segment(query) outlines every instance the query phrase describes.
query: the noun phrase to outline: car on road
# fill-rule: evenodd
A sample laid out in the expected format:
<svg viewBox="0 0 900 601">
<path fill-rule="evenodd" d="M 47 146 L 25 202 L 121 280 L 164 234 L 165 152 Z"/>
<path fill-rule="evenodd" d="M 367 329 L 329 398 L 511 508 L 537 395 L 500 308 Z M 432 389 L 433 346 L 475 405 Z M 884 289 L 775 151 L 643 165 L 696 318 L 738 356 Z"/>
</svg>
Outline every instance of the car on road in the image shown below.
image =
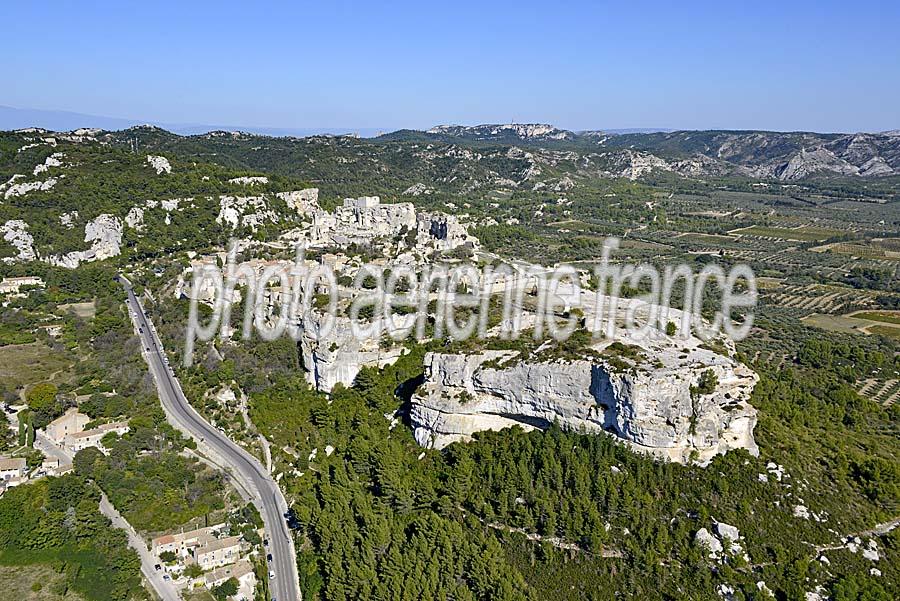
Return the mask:
<svg viewBox="0 0 900 601">
<path fill-rule="evenodd" d="M 161 569 L 161 565 L 160 564 L 156 564 L 154 567 L 156 571 L 159 571 Z"/>
<path fill-rule="evenodd" d="M 271 570 L 269 572 L 269 577 L 270 579 L 274 579 L 275 577 L 275 572 Z"/>
<path fill-rule="evenodd" d="M 164 580 L 167 581 L 171 580 L 170 576 L 167 574 L 166 573 L 163 577 Z"/>
<path fill-rule="evenodd" d="M 268 554 L 267 555 L 267 559 L 270 563 L 273 559 L 273 557 L 271 553 L 270 553 Z"/>
</svg>

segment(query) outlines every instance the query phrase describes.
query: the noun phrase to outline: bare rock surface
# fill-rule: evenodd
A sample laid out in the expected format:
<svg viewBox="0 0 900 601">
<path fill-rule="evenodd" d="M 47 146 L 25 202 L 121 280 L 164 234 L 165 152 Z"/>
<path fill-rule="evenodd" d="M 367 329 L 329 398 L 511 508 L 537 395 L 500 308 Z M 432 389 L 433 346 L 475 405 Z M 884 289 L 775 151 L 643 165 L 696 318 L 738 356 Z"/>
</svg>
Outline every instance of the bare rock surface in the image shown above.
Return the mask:
<svg viewBox="0 0 900 601">
<path fill-rule="evenodd" d="M 752 432 L 756 422 L 756 411 L 747 401 L 759 377 L 745 365 L 705 347 L 696 339 L 674 342 L 670 339 L 642 343 L 629 339 L 628 345 L 640 349 L 643 358 L 627 369 L 608 355 L 609 340 L 591 347 L 581 359 L 544 359 L 539 351 L 520 358 L 514 351 L 488 351 L 475 354 L 427 354 L 425 360 L 425 382 L 412 398 L 411 418 L 417 442 L 426 447 L 440 448 L 457 441 L 468 441 L 475 432 L 518 425 L 526 429 L 545 428 L 554 423 L 571 430 L 602 433 L 614 436 L 636 450 L 673 461 L 707 463 L 714 456 L 740 447 L 758 454 Z M 698 392 L 698 384 L 707 370 L 716 375 L 716 384 L 710 392 Z"/>
</svg>

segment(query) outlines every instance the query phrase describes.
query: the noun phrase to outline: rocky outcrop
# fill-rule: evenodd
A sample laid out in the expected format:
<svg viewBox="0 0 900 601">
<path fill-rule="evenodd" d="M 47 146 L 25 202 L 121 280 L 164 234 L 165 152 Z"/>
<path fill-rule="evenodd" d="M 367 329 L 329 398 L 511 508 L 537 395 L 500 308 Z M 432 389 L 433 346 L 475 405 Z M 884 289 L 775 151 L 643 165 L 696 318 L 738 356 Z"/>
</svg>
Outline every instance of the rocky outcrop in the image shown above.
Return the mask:
<svg viewBox="0 0 900 601">
<path fill-rule="evenodd" d="M 577 137 L 573 132 L 560 129 L 548 124 L 487 124 L 472 126 L 448 125 L 439 125 L 430 129 L 425 133 L 436 136 L 452 137 L 475 140 L 508 141 L 512 140 L 531 141 L 549 141 L 572 140 Z"/>
<path fill-rule="evenodd" d="M 169 174 L 171 173 L 171 166 L 167 158 L 161 156 L 147 155 L 146 160 L 149 165 L 156 171 L 157 175 L 160 175 L 164 173 Z"/>
<path fill-rule="evenodd" d="M 407 188 L 402 194 L 405 196 L 419 196 L 424 194 L 428 195 L 433 193 L 433 189 L 429 188 L 423 183 L 419 182 Z"/>
<path fill-rule="evenodd" d="M 3 262 L 10 263 L 18 261 L 26 262 L 35 260 L 37 255 L 34 249 L 34 240 L 32 235 L 28 231 L 28 224 L 21 220 L 9 220 L 0 227 L 0 233 L 2 233 L 3 240 L 14 248 L 18 253 L 13 257 L 4 257 Z"/>
<path fill-rule="evenodd" d="M 748 368 L 726 356 L 702 347 L 696 339 L 684 345 L 664 342 L 645 343 L 637 354 L 642 358 L 625 368 L 622 360 L 610 352 L 608 341 L 590 349 L 581 360 L 542 360 L 539 352 L 522 359 L 510 351 L 490 351 L 469 355 L 429 353 L 425 360 L 425 383 L 412 398 L 411 418 L 417 442 L 427 447 L 441 448 L 453 442 L 469 440 L 475 432 L 518 425 L 527 429 L 544 428 L 555 422 L 566 428 L 613 435 L 636 450 L 676 462 L 708 462 L 713 456 L 739 447 L 758 453 L 752 434 L 757 413 L 747 401 L 758 377 Z M 698 383 L 707 371 L 716 375 L 714 389 L 698 393 Z"/>
<path fill-rule="evenodd" d="M 733 172 L 754 178 L 775 179 L 783 181 L 795 181 L 818 175 L 834 175 L 860 177 L 878 177 L 896 175 L 900 170 L 900 146 L 895 135 L 889 133 L 821 134 L 805 132 L 768 132 L 681 131 L 662 134 L 636 134 L 606 137 L 599 144 L 607 148 L 615 148 L 623 157 L 639 153 L 656 153 L 663 157 L 671 170 L 687 176 L 705 176 Z M 667 169 L 662 164 L 656 164 L 653 169 Z"/>
<path fill-rule="evenodd" d="M 58 167 L 62 166 L 61 158 L 65 157 L 63 153 L 55 153 L 45 158 L 45 162 L 34 167 L 33 175 L 36 176 L 48 170 L 52 167 Z"/>
<path fill-rule="evenodd" d="M 121 221 L 113 215 L 102 214 L 85 224 L 85 242 L 92 244 L 88 250 L 75 251 L 59 255 L 39 256 L 34 247 L 34 239 L 28 231 L 28 224 L 21 220 L 8 221 L 0 227 L 3 239 L 18 251 L 16 257 L 6 257 L 2 260 L 6 263 L 35 261 L 39 259 L 49 264 L 74 269 L 81 263 L 105 259 L 119 255 L 123 229 Z M 77 218 L 77 211 L 67 215 L 69 219 Z"/>
<path fill-rule="evenodd" d="M 61 225 L 67 229 L 73 229 L 75 224 L 79 217 L 79 213 L 76 209 L 76 211 L 67 212 L 59 216 L 59 220 Z"/>
<path fill-rule="evenodd" d="M 145 209 L 142 207 L 132 207 L 129 211 L 125 218 L 125 222 L 128 227 L 139 231 L 143 228 L 144 220 L 144 215 Z"/>
<path fill-rule="evenodd" d="M 266 176 L 243 176 L 241 177 L 233 178 L 228 180 L 228 183 L 247 186 L 260 185 L 268 184 L 269 180 Z"/>
<path fill-rule="evenodd" d="M 97 261 L 119 255 L 123 231 L 122 222 L 116 217 L 109 214 L 101 214 L 93 220 L 88 222 L 85 226 L 85 242 L 91 243 L 91 248 Z"/>
<path fill-rule="evenodd" d="M 822 171 L 827 171 L 843 175 L 859 175 L 859 168 L 838 157 L 833 152 L 823 147 L 808 150 L 804 149 L 792 157 L 777 178 L 784 181 L 791 181 L 801 179 Z"/>
<path fill-rule="evenodd" d="M 343 204 L 332 213 L 321 210 L 314 212 L 309 241 L 314 245 L 326 247 L 354 244 L 368 245 L 377 239 L 390 239 L 412 237 L 412 241 L 406 241 L 411 247 L 414 241 L 416 246 L 448 250 L 466 243 L 477 244 L 477 239 L 468 235 L 466 229 L 455 217 L 441 212 L 417 213 L 413 204 L 409 202 L 382 204 L 378 196 L 345 199 Z"/>
<path fill-rule="evenodd" d="M 76 268 L 83 262 L 89 262 L 107 259 L 119 255 L 122 240 L 123 230 L 122 222 L 115 216 L 108 214 L 102 214 L 85 224 L 85 242 L 92 244 L 88 250 L 76 251 L 61 255 L 52 255 L 45 259 L 49 264 L 72 269 Z"/>
<path fill-rule="evenodd" d="M 309 188 L 301 190 L 276 193 L 276 197 L 284 201 L 290 209 L 301 215 L 310 215 L 320 208 L 318 202 L 319 188 Z"/>
<path fill-rule="evenodd" d="M 381 368 L 393 363 L 407 351 L 404 347 L 394 346 L 382 349 L 379 338 L 373 338 L 360 340 L 352 334 L 349 317 L 338 317 L 333 328 L 324 336 L 321 322 L 315 318 L 304 320 L 304 330 L 300 340 L 300 346 L 305 377 L 310 384 L 319 390 L 330 392 L 339 383 L 347 386 L 351 385 L 362 368 L 368 366 Z"/>
<path fill-rule="evenodd" d="M 53 188 L 59 180 L 57 178 L 51 177 L 43 181 L 27 182 L 17 184 L 13 183 L 7 188 L 4 194 L 4 199 L 8 199 L 12 197 L 23 196 L 34 191 L 47 191 Z"/>
<path fill-rule="evenodd" d="M 269 207 L 264 196 L 239 197 L 223 195 L 219 197 L 220 211 L 216 218 L 216 223 L 235 229 L 239 227 L 246 227 L 256 232 L 258 228 L 266 222 L 276 223 L 280 220 L 277 213 Z"/>
</svg>

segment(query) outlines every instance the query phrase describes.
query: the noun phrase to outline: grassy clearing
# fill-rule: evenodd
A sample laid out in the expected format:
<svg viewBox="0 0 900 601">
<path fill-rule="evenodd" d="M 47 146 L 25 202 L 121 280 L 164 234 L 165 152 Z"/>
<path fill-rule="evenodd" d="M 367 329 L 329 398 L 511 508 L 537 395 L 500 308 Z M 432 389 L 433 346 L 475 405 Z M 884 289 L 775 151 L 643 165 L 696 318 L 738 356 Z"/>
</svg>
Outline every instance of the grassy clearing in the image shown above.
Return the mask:
<svg viewBox="0 0 900 601">
<path fill-rule="evenodd" d="M 83 597 L 71 590 L 67 590 L 64 595 L 59 595 L 65 588 L 65 574 L 59 573 L 47 565 L 43 564 L 7 566 L 0 565 L 0 597 L 11 600 L 22 601 L 82 601 Z M 31 587 L 40 588 L 36 591 Z"/>
<path fill-rule="evenodd" d="M 51 381 L 58 383 L 66 379 L 73 364 L 72 360 L 62 353 L 58 352 L 39 342 L 22 345 L 9 345 L 0 347 L 0 385 L 9 391 L 41 381 Z"/>
<path fill-rule="evenodd" d="M 846 333 L 865 333 L 862 329 L 871 324 L 867 321 L 846 316 L 829 315 L 816 313 L 803 318 L 802 321 L 808 325 L 831 331 Z"/>
<path fill-rule="evenodd" d="M 850 314 L 849 316 L 859 319 L 864 319 L 870 321 L 900 325 L 900 312 L 886 311 L 864 311 Z"/>
<path fill-rule="evenodd" d="M 96 313 L 96 305 L 94 301 L 89 302 L 73 303 L 69 304 L 59 305 L 59 309 L 66 311 L 67 310 L 72 312 L 79 317 L 83 319 L 92 319 Z"/>
<path fill-rule="evenodd" d="M 900 318 L 900 314 L 887 312 L 876 312 L 857 312 L 846 315 L 839 315 L 813 314 L 806 317 L 801 320 L 806 324 L 830 331 L 849 333 L 876 334 L 900 340 Z M 872 316 L 881 318 L 875 320 Z"/>
</svg>

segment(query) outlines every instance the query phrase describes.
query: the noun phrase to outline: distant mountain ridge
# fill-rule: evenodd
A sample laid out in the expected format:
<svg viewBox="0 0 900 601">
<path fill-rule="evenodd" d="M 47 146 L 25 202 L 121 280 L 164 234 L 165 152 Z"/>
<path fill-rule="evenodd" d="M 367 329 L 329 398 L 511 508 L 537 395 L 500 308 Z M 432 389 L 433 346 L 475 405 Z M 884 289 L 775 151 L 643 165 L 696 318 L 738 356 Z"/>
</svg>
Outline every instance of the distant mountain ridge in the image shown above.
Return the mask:
<svg viewBox="0 0 900 601">
<path fill-rule="evenodd" d="M 148 123 L 175 133 L 186 135 L 201 134 L 218 130 L 251 132 L 259 135 L 304 137 L 313 135 L 332 134 L 346 134 L 367 137 L 376 135 L 382 131 L 376 128 L 351 128 L 337 127 L 299 128 L 252 126 L 245 125 L 241 126 L 218 124 L 172 123 L 102 116 L 68 111 L 14 108 L 0 105 L 0 130 L 14 130 L 34 127 L 64 132 L 82 129 L 121 130 Z"/>
<path fill-rule="evenodd" d="M 799 180 L 817 174 L 866 177 L 900 176 L 900 136 L 897 132 L 840 134 L 832 133 L 710 130 L 702 131 L 667 131 L 627 133 L 608 131 L 589 131 L 573 132 L 545 124 L 484 124 L 475 126 L 441 125 L 422 132 L 425 137 L 446 141 L 488 142 L 554 148 L 570 147 L 584 151 L 601 149 L 623 151 L 632 164 L 624 169 L 634 168 L 643 173 L 654 169 L 696 176 L 732 174 L 755 178 L 788 181 Z"/>
<path fill-rule="evenodd" d="M 574 140 L 578 136 L 573 132 L 557 128 L 548 124 L 485 124 L 474 126 L 448 125 L 435 126 L 425 133 L 432 135 L 473 138 L 479 140 L 505 141 L 512 139 L 535 141 L 558 140 Z"/>
<path fill-rule="evenodd" d="M 832 133 L 725 130 L 628 132 L 593 130 L 576 132 L 541 123 L 517 124 L 439 125 L 426 130 L 400 130 L 370 138 L 374 144 L 439 144 L 463 146 L 491 153 L 504 147 L 559 152 L 577 153 L 588 163 L 599 167 L 598 173 L 611 177 L 642 178 L 652 173 L 668 172 L 685 177 L 718 177 L 731 176 L 790 182 L 816 177 L 834 177 L 871 178 L 900 177 L 900 130 L 877 133 Z M 83 128 L 73 131 L 89 131 L 94 136 L 102 130 L 121 142 L 129 138 L 174 144 L 180 135 L 154 125 L 138 125 L 111 131 L 100 128 Z M 185 140 L 246 139 L 265 136 L 271 139 L 307 139 L 335 135 L 330 132 L 299 133 L 292 135 L 216 130 L 190 134 Z"/>
</svg>

